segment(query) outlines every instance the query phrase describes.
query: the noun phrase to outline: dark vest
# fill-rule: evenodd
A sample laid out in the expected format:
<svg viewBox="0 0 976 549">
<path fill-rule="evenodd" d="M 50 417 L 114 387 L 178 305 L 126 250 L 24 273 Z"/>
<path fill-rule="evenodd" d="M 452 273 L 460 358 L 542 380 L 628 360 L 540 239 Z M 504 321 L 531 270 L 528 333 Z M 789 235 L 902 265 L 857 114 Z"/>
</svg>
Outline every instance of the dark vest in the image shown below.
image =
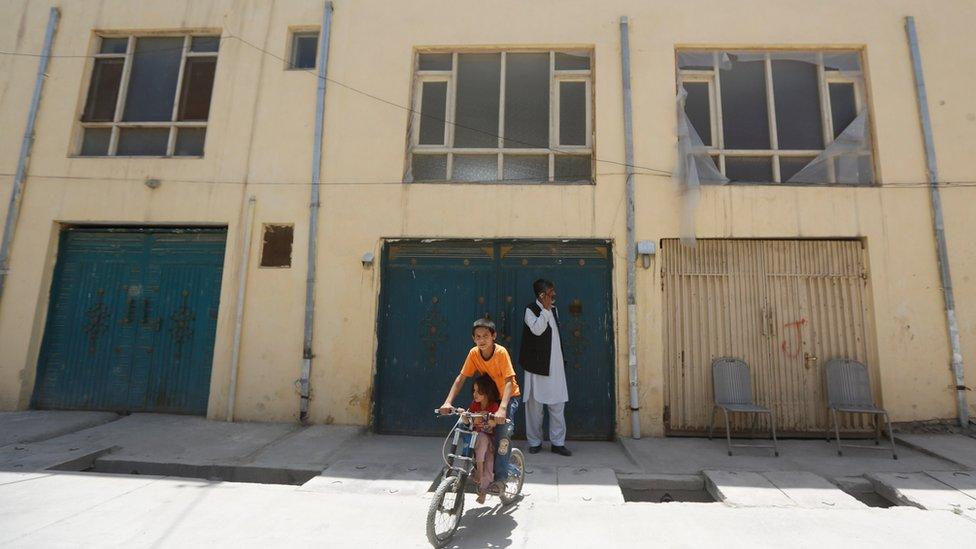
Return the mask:
<svg viewBox="0 0 976 549">
<path fill-rule="evenodd" d="M 523 330 L 518 359 L 520 365 L 525 371 L 540 375 L 548 376 L 550 371 L 550 365 L 552 337 L 552 328 L 548 323 L 546 329 L 539 337 L 533 334 L 527 324 L 523 321 Z M 533 302 L 526 307 L 539 317 L 541 310 L 537 303 Z M 555 308 L 552 309 L 558 328 L 559 324 L 558 315 Z"/>
</svg>

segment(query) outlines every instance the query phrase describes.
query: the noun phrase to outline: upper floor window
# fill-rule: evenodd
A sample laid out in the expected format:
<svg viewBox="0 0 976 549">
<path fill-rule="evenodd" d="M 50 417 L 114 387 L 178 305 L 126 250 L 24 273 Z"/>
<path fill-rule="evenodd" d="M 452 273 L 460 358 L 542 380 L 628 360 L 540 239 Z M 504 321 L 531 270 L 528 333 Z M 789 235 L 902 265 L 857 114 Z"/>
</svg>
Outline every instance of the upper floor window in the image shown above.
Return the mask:
<svg viewBox="0 0 976 549">
<path fill-rule="evenodd" d="M 426 52 L 417 54 L 413 110 L 410 131 L 410 159 L 406 181 L 515 182 L 589 182 L 593 180 L 592 64 L 590 52 L 536 51 L 512 52 Z"/>
<path fill-rule="evenodd" d="M 701 154 L 710 156 L 720 172 L 731 182 L 870 184 L 873 180 L 873 165 L 865 88 L 859 53 L 854 51 L 753 51 L 747 52 L 687 50 L 678 52 L 678 91 L 684 94 L 684 119 L 700 138 Z"/>
<path fill-rule="evenodd" d="M 154 35 L 150 36 L 99 36 L 99 48 L 95 58 L 85 106 L 81 116 L 82 136 L 79 154 L 83 156 L 202 156 L 203 152 L 220 40 L 219 36 Z"/>
<path fill-rule="evenodd" d="M 319 32 L 315 31 L 310 31 L 306 32 L 296 32 L 292 33 L 292 39 L 290 47 L 290 59 L 288 68 L 293 69 L 314 69 L 316 65 Z"/>
</svg>

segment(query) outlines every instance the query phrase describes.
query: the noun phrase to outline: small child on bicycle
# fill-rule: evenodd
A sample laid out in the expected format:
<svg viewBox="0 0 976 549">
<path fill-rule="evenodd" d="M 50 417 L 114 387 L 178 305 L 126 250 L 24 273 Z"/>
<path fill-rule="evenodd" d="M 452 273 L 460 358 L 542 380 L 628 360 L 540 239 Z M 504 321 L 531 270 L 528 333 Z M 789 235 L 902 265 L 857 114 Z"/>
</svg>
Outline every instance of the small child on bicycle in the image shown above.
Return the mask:
<svg viewBox="0 0 976 549">
<path fill-rule="evenodd" d="M 476 502 L 484 504 L 488 488 L 494 476 L 494 454 L 493 433 L 496 423 L 494 419 L 473 418 L 472 430 L 478 432 L 474 449 L 477 479 L 479 488 Z M 499 410 L 500 398 L 495 382 L 487 375 L 481 375 L 474 380 L 472 390 L 473 400 L 468 411 L 474 413 L 489 413 L 493 414 Z"/>
</svg>

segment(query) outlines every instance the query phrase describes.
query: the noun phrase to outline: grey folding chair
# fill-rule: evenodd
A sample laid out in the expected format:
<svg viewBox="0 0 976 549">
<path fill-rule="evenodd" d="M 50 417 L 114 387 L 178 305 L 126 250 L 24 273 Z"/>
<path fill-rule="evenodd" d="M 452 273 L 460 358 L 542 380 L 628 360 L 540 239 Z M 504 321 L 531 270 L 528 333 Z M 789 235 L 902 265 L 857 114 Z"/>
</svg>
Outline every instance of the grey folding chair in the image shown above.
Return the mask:
<svg viewBox="0 0 976 549">
<path fill-rule="evenodd" d="M 838 455 L 842 456 L 842 446 L 848 447 L 884 450 L 880 447 L 881 416 L 885 420 L 891 445 L 892 459 L 898 459 L 889 417 L 885 410 L 876 406 L 872 396 L 869 376 L 867 368 L 864 364 L 850 359 L 833 359 L 828 362 L 825 369 L 827 387 L 828 403 L 835 435 Z M 875 446 L 841 444 L 837 412 L 846 413 L 867 414 L 873 416 L 875 427 Z"/>
<path fill-rule="evenodd" d="M 715 414 L 720 408 L 724 415 L 728 454 L 732 456 L 732 447 L 767 448 L 773 448 L 775 456 L 779 456 L 776 436 L 775 419 L 771 410 L 753 403 L 752 396 L 751 378 L 748 365 L 742 360 L 731 358 L 720 358 L 713 361 L 712 366 L 713 391 L 715 404 L 710 420 L 708 438 L 712 438 Z M 768 414 L 770 419 L 772 445 L 756 444 L 732 444 L 729 419 L 729 413 Z"/>
</svg>

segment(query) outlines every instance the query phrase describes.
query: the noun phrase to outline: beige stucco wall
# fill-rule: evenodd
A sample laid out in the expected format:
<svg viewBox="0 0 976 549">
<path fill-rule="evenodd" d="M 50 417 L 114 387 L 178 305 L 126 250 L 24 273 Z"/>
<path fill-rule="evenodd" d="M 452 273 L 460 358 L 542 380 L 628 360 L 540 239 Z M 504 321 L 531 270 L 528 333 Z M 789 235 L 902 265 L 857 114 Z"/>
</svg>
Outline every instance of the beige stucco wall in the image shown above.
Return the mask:
<svg viewBox="0 0 976 549">
<path fill-rule="evenodd" d="M 125 0 L 64 2 L 54 55 L 89 53 L 93 30 L 216 29 L 225 36 L 220 53 L 204 159 L 71 158 L 75 124 L 87 86 L 89 59 L 54 58 L 49 71 L 8 284 L 0 311 L 0 410 L 20 409 L 28 406 L 44 324 L 58 222 L 226 224 L 228 240 L 208 415 L 225 417 L 244 206 L 248 195 L 256 196 L 255 230 L 248 278 L 236 418 L 244 420 L 290 420 L 297 417 L 301 354 L 308 197 L 316 79 L 308 73 L 282 70 L 289 27 L 320 24 L 322 2 L 306 0 L 145 0 L 137 11 Z M 976 85 L 976 53 L 964 39 L 976 8 L 968 1 L 768 1 L 652 3 L 647 2 L 563 0 L 485 2 L 337 0 L 329 70 L 330 78 L 399 105 L 409 105 L 413 48 L 427 46 L 581 46 L 594 48 L 595 156 L 611 161 L 624 160 L 618 19 L 630 16 L 636 165 L 671 170 L 674 153 L 674 49 L 681 46 L 754 47 L 864 47 L 880 175 L 884 184 L 925 181 L 924 157 L 902 17 L 914 14 L 918 22 L 942 180 L 976 181 L 970 161 L 976 154 L 976 115 L 968 94 Z M 609 238 L 615 242 L 618 430 L 629 434 L 624 270 L 620 260 L 625 234 L 624 179 L 620 165 L 598 162 L 596 186 L 402 185 L 407 111 L 330 83 L 327 99 L 311 420 L 361 425 L 370 421 L 379 266 L 364 270 L 359 257 L 367 251 L 379 252 L 384 237 Z M 955 417 L 948 348 L 927 195 L 925 188 L 737 187 L 705 188 L 697 218 L 701 237 L 861 237 L 867 241 L 883 401 L 897 421 Z M 976 186 L 944 189 L 946 224 L 968 382 L 976 379 L 976 247 Z M 650 270 L 638 269 L 639 353 L 642 421 L 645 435 L 663 432 L 662 337 L 659 261 Z M 36 66 L 35 58 L 0 56 L 0 174 L 13 172 Z M 637 239 L 677 237 L 679 200 L 670 179 L 642 174 L 637 179 Z M 38 52 L 50 1 L 19 0 L 0 5 L 0 51 Z M 257 269 L 261 223 L 296 223 L 292 269 Z M 11 177 L 0 175 L 0 198 L 6 205 Z M 146 176 L 163 180 L 156 191 L 142 185 Z M 227 36 L 240 36 L 270 55 Z"/>
</svg>

